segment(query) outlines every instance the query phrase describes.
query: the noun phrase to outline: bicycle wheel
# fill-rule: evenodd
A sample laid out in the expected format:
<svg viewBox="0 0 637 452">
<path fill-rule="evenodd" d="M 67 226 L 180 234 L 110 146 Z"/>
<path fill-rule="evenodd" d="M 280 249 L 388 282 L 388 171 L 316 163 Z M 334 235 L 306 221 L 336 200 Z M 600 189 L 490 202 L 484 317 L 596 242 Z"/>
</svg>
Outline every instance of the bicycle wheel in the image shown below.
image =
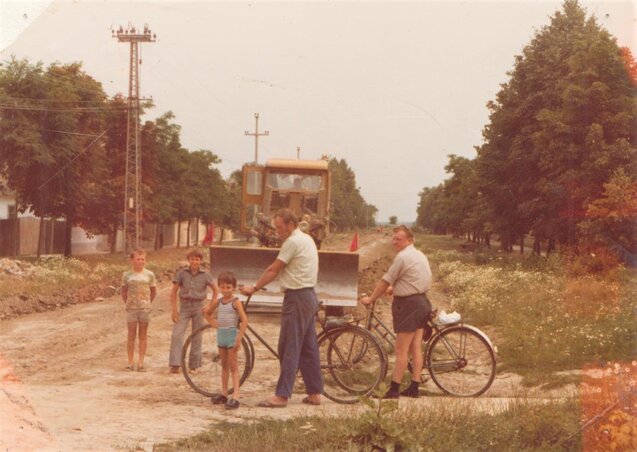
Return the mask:
<svg viewBox="0 0 637 452">
<path fill-rule="evenodd" d="M 426 366 L 435 384 L 445 393 L 462 397 L 477 396 L 485 392 L 491 385 L 495 377 L 496 363 L 495 354 L 492 347 L 484 337 L 473 329 L 465 326 L 458 326 L 445 329 L 438 335 L 434 337 L 426 352 Z"/>
<path fill-rule="evenodd" d="M 181 363 L 184 376 L 189 385 L 197 392 L 207 397 L 211 397 L 217 394 L 221 391 L 221 373 L 222 369 L 220 356 L 217 345 L 216 330 L 212 328 L 208 323 L 196 330 L 186 339 L 182 351 L 182 358 Z M 244 334 L 241 347 L 238 352 L 237 357 L 240 380 L 240 386 L 245 381 L 251 372 L 252 368 L 251 343 L 248 336 Z M 201 344 L 201 366 L 194 372 L 190 372 L 188 366 L 189 356 L 192 348 L 199 340 Z M 229 392 L 232 392 L 233 388 L 229 388 Z M 229 384 L 232 385 L 231 379 Z"/>
<path fill-rule="evenodd" d="M 369 395 L 385 377 L 387 370 L 387 361 L 383 350 L 374 336 L 365 329 L 354 326 L 346 326 L 325 331 L 319 341 L 319 346 L 324 387 L 324 396 L 338 403 L 356 403 L 360 397 Z"/>
</svg>

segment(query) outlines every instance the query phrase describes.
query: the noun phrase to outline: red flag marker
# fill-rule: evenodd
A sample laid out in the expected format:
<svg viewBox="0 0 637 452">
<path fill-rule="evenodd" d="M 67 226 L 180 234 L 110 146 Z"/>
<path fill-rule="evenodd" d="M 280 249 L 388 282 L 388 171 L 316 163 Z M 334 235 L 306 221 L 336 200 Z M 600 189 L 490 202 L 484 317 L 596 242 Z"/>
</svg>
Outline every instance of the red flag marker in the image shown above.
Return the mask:
<svg viewBox="0 0 637 452">
<path fill-rule="evenodd" d="M 350 252 L 353 252 L 357 250 L 358 248 L 358 235 L 357 230 L 354 235 L 351 243 L 349 249 Z"/>
</svg>

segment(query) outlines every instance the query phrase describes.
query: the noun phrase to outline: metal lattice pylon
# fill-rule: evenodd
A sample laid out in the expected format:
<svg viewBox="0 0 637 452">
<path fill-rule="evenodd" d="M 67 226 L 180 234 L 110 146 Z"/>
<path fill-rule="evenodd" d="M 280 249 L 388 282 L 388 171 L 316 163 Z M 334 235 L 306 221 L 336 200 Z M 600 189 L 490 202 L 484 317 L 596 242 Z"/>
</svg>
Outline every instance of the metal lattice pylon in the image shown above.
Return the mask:
<svg viewBox="0 0 637 452">
<path fill-rule="evenodd" d="M 127 121 L 127 141 L 126 146 L 124 200 L 123 227 L 126 251 L 141 247 L 141 224 L 142 218 L 141 173 L 142 164 L 140 140 L 140 102 L 139 91 L 140 87 L 139 70 L 139 42 L 155 42 L 156 36 L 152 35 L 149 28 L 145 25 L 143 33 L 137 33 L 133 26 L 125 30 L 121 27 L 113 35 L 120 42 L 130 42 L 128 110 Z"/>
</svg>

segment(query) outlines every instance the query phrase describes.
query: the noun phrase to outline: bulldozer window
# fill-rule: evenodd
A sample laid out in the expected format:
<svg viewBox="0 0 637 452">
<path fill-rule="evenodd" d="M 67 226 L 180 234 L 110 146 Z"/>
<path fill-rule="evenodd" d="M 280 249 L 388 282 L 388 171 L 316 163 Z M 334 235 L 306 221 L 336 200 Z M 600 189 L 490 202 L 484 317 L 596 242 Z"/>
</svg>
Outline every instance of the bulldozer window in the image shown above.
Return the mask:
<svg viewBox="0 0 637 452">
<path fill-rule="evenodd" d="M 270 173 L 268 176 L 268 185 L 273 188 L 283 190 L 294 190 L 317 191 L 321 190 L 322 179 L 320 175 L 305 175 L 282 173 Z"/>
<path fill-rule="evenodd" d="M 262 195 L 262 173 L 257 171 L 249 171 L 247 174 L 247 178 L 246 191 L 248 195 Z"/>
</svg>

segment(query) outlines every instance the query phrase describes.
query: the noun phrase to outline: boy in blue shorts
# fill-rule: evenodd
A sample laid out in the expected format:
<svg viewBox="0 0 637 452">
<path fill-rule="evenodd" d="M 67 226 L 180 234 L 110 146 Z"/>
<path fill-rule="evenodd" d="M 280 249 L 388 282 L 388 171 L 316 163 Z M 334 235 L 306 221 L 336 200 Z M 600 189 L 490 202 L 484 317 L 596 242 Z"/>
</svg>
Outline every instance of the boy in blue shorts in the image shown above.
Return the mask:
<svg viewBox="0 0 637 452">
<path fill-rule="evenodd" d="M 240 378 L 238 370 L 237 355 L 244 334 L 248 324 L 248 320 L 242 303 L 234 294 L 237 284 L 236 276 L 231 272 L 224 272 L 219 275 L 217 283 L 222 296 L 220 300 L 214 300 L 207 308 L 205 312 L 206 319 L 213 327 L 217 327 L 217 343 L 222 366 L 221 380 L 222 388 L 222 393 L 212 398 L 212 403 L 217 404 L 225 403 L 225 407 L 229 409 L 235 409 L 239 407 L 239 394 Z M 229 373 L 232 377 L 233 391 L 232 397 L 228 398 Z M 216 320 L 212 318 L 214 310 L 218 311 Z"/>
<path fill-rule="evenodd" d="M 150 320 L 151 304 L 156 296 L 156 279 L 154 273 L 145 269 L 146 255 L 144 249 L 134 249 L 130 255 L 132 269 L 123 274 L 121 295 L 126 307 L 128 331 L 127 345 L 128 363 L 126 370 L 134 371 L 134 356 L 135 340 L 139 329 L 139 350 L 137 371 L 145 373 L 144 360 L 147 343 L 147 331 Z"/>
</svg>

